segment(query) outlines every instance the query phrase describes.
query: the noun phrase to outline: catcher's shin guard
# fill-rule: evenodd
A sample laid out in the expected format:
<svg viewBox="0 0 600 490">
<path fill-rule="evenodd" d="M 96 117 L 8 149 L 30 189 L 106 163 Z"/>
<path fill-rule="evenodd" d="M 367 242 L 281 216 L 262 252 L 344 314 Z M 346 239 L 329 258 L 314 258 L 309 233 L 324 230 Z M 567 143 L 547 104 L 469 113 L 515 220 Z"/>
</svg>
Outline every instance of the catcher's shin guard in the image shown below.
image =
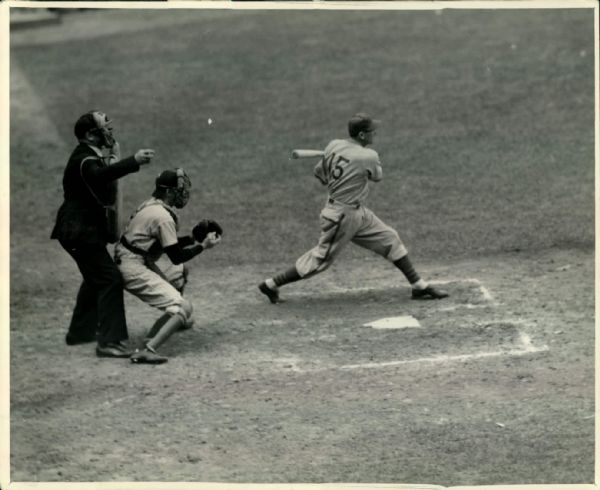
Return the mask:
<svg viewBox="0 0 600 490">
<path fill-rule="evenodd" d="M 153 338 L 173 315 L 170 313 L 165 313 L 159 317 L 149 331 L 146 336 L 148 339 Z"/>
<path fill-rule="evenodd" d="M 159 317 L 151 328 L 146 335 L 146 339 L 148 340 L 154 337 L 171 317 L 173 315 L 170 313 L 165 313 Z M 180 328 L 180 330 L 187 330 L 193 327 L 194 320 L 191 318 L 187 318 Z"/>
<path fill-rule="evenodd" d="M 171 335 L 182 327 L 185 323 L 185 319 L 179 314 L 172 315 L 168 313 L 169 317 L 164 323 L 158 332 L 148 341 L 146 345 L 149 349 L 154 350 L 158 349 Z"/>
</svg>

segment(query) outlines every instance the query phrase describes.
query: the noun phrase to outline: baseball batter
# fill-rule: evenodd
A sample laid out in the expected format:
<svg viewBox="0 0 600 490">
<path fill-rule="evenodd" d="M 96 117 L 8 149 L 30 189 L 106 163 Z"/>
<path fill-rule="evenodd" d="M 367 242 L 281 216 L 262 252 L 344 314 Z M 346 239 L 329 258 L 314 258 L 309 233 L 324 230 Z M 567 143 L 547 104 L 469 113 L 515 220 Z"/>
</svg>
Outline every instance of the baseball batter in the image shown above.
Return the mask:
<svg viewBox="0 0 600 490">
<path fill-rule="evenodd" d="M 147 334 L 148 340 L 143 349 L 135 352 L 130 358 L 133 363 L 149 363 L 156 364 L 167 362 L 167 358 L 158 354 L 157 349 L 176 331 L 190 325 L 193 309 L 192 304 L 182 295 L 187 276 L 184 264 L 205 250 L 213 247 L 220 242 L 220 235 L 214 232 L 206 234 L 202 241 L 198 241 L 192 236 L 178 237 L 178 216 L 176 210 L 184 207 L 188 202 L 191 183 L 189 178 L 182 169 L 163 171 L 156 180 L 156 188 L 151 198 L 140 205 L 132 216 L 120 241 L 115 248 L 115 260 L 123 277 L 125 289 L 150 305 L 164 312 Z M 159 261 L 165 253 L 169 260 L 164 259 L 162 265 Z"/>
<path fill-rule="evenodd" d="M 382 179 L 382 167 L 377 152 L 366 147 L 372 144 L 379 122 L 366 114 L 357 114 L 348 121 L 349 139 L 334 139 L 325 148 L 324 155 L 314 169 L 314 176 L 329 189 L 327 202 L 320 214 L 320 224 L 321 234 L 317 245 L 296 260 L 295 266 L 272 277 L 259 284 L 259 290 L 268 297 L 271 303 L 280 303 L 279 288 L 286 284 L 311 277 L 327 269 L 347 244 L 351 242 L 377 253 L 391 262 L 403 273 L 411 285 L 413 299 L 441 299 L 447 297 L 448 293 L 438 290 L 421 279 L 409 259 L 407 250 L 396 231 L 379 219 L 364 203 L 369 191 L 369 181 L 377 182 Z"/>
</svg>

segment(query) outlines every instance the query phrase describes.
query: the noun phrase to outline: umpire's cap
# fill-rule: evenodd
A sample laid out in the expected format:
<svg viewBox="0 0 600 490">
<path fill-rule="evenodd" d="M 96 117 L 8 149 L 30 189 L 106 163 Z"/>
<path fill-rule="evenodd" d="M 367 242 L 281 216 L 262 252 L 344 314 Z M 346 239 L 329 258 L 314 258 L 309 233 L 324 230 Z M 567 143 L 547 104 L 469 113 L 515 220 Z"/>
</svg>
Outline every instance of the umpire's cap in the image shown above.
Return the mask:
<svg viewBox="0 0 600 490">
<path fill-rule="evenodd" d="M 357 136 L 361 131 L 366 132 L 370 132 L 375 130 L 379 125 L 381 121 L 374 119 L 369 115 L 365 113 L 357 113 L 349 120 L 348 125 L 348 131 L 350 136 L 353 137 Z"/>
<path fill-rule="evenodd" d="M 74 133 L 77 139 L 81 139 L 84 138 L 87 132 L 98 128 L 92 112 L 91 111 L 86 113 L 79 117 L 74 126 Z"/>
</svg>

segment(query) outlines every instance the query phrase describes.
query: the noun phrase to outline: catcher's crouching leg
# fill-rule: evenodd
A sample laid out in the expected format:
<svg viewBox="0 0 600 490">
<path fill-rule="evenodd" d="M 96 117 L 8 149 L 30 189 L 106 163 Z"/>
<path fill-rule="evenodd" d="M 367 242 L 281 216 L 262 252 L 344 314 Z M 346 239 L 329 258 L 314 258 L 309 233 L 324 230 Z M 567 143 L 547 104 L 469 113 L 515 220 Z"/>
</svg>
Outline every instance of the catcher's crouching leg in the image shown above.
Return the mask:
<svg viewBox="0 0 600 490">
<path fill-rule="evenodd" d="M 160 258 L 157 264 L 162 273 L 172 286 L 181 294 L 184 292 L 185 286 L 188 282 L 189 270 L 184 264 L 176 265 L 173 264 L 167 259 Z M 173 312 L 167 312 L 157 319 L 157 320 L 146 335 L 147 339 L 153 338 L 171 316 Z M 186 330 L 192 328 L 194 321 L 190 314 L 186 319 L 186 321 L 180 328 L 180 330 Z"/>
<path fill-rule="evenodd" d="M 154 337 L 159 332 L 169 319 L 173 316 L 174 312 L 169 312 L 167 311 L 160 316 L 153 325 L 146 335 L 146 341 L 148 341 Z M 194 320 L 190 314 L 186 318 L 185 322 L 182 323 L 179 330 L 187 330 L 193 328 Z"/>
<path fill-rule="evenodd" d="M 146 344 L 144 350 L 134 353 L 131 357 L 131 362 L 136 363 L 146 363 L 157 364 L 167 362 L 167 358 L 158 354 L 157 350 L 171 335 L 182 327 L 191 316 L 193 309 L 192 304 L 188 301 L 184 299 L 181 305 L 167 307 L 166 312 L 159 320 L 164 319 L 164 322 L 156 334 Z"/>
<path fill-rule="evenodd" d="M 188 282 L 189 270 L 185 265 L 182 265 L 179 274 L 171 281 L 170 281 L 173 286 L 182 294 L 183 294 L 185 287 Z"/>
<path fill-rule="evenodd" d="M 170 284 L 182 294 L 183 294 L 185 287 L 188 282 L 189 270 L 185 264 L 173 264 L 168 257 L 162 256 L 155 264 L 160 271 L 160 275 L 164 277 Z"/>
<path fill-rule="evenodd" d="M 184 264 L 175 265 L 171 264 L 166 270 L 166 276 L 172 286 L 182 295 L 184 294 L 184 289 L 188 282 L 189 268 Z M 191 315 L 186 318 L 186 322 L 182 325 L 181 330 L 192 328 L 194 321 Z"/>
<path fill-rule="evenodd" d="M 183 265 L 180 278 L 179 277 L 177 282 L 172 285 L 183 295 L 185 287 L 188 282 L 189 270 L 187 266 Z M 185 330 L 189 329 L 193 327 L 194 321 L 190 313 L 187 317 L 185 323 L 181 326 L 180 330 Z"/>
</svg>

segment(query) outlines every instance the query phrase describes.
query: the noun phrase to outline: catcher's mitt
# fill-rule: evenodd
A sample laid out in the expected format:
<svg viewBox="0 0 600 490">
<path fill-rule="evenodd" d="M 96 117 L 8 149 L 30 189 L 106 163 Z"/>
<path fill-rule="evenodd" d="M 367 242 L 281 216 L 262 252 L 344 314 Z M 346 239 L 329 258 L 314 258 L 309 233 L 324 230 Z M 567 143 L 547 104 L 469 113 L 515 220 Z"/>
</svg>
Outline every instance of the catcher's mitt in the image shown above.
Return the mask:
<svg viewBox="0 0 600 490">
<path fill-rule="evenodd" d="M 223 233 L 223 229 L 216 221 L 208 219 L 203 219 L 194 226 L 192 230 L 192 234 L 194 238 L 197 242 L 201 242 L 205 240 L 205 239 L 209 233 L 214 232 L 220 237 Z"/>
</svg>

